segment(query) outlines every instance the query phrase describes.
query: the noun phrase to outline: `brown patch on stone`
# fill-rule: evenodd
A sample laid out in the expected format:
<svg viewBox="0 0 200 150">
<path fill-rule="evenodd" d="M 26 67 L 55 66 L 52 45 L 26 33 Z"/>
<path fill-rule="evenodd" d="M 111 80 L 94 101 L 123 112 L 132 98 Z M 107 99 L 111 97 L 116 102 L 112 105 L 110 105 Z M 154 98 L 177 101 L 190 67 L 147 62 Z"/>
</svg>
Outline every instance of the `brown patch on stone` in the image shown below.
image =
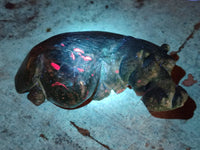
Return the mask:
<svg viewBox="0 0 200 150">
<path fill-rule="evenodd" d="M 183 81 L 182 84 L 182 85 L 187 86 L 191 86 L 196 83 L 197 83 L 197 80 L 194 80 L 194 76 L 193 78 L 192 74 L 188 74 L 188 78 Z"/>
</svg>

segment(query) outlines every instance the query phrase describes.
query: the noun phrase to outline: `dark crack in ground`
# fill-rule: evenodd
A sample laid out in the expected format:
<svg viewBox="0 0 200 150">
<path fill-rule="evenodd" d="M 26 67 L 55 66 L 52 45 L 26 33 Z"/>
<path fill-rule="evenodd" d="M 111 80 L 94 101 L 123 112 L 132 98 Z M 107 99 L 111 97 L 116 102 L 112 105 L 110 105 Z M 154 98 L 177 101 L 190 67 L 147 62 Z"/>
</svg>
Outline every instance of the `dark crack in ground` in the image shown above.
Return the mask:
<svg viewBox="0 0 200 150">
<path fill-rule="evenodd" d="M 104 144 L 103 144 L 90 135 L 90 133 L 87 129 L 81 128 L 74 123 L 75 122 L 70 121 L 70 122 L 78 131 L 78 132 L 84 136 L 86 136 L 93 140 L 107 149 L 110 150 L 109 146 L 108 146 Z"/>
<path fill-rule="evenodd" d="M 40 137 L 47 141 L 48 141 L 48 139 L 44 134 L 40 134 Z"/>
<path fill-rule="evenodd" d="M 182 50 L 187 42 L 192 38 L 193 38 L 194 34 L 200 29 L 200 22 L 198 22 L 198 23 L 194 25 L 192 32 L 190 34 L 179 48 L 177 51 L 172 51 L 171 54 L 172 55 L 176 54 L 182 51 Z"/>
</svg>

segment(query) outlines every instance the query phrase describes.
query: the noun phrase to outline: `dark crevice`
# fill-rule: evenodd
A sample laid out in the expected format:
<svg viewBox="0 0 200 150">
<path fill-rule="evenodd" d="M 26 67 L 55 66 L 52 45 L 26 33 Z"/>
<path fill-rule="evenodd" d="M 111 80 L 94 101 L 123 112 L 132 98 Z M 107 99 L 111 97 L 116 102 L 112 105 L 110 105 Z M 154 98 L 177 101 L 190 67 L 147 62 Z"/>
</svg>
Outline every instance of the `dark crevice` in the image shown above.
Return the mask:
<svg viewBox="0 0 200 150">
<path fill-rule="evenodd" d="M 84 136 L 86 136 L 93 140 L 107 149 L 110 150 L 109 146 L 108 146 L 104 144 L 103 144 L 90 135 L 90 132 L 86 129 L 78 127 L 74 122 L 70 121 L 70 122 L 78 131 L 78 132 Z"/>
<path fill-rule="evenodd" d="M 181 52 L 181 51 L 184 47 L 187 42 L 192 38 L 193 38 L 194 34 L 200 29 L 200 22 L 198 22 L 198 23 L 194 25 L 192 32 L 190 34 L 179 48 L 177 51 L 174 51 L 170 53 L 172 54 L 176 54 L 180 52 Z"/>
</svg>

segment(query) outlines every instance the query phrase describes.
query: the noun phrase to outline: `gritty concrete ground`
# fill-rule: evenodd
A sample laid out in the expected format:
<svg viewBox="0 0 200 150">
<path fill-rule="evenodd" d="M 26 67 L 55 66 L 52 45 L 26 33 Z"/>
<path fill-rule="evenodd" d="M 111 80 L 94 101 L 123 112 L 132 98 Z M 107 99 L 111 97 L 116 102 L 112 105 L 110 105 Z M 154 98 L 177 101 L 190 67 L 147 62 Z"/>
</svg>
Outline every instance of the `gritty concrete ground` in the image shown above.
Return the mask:
<svg viewBox="0 0 200 150">
<path fill-rule="evenodd" d="M 79 0 L 75 1 L 71 0 L 46 0 L 42 1 L 38 0 L 1 0 L 0 5 L 0 108 L 0 150 L 92 150 L 101 150 L 105 149 L 120 150 L 200 150 L 200 133 L 200 93 L 200 32 L 199 28 L 200 18 L 200 1 L 178 0 L 112 0 L 108 1 L 104 0 Z M 128 89 L 120 94 L 111 93 L 109 97 L 101 101 L 94 101 L 84 107 L 74 110 L 65 110 L 57 107 L 50 102 L 46 102 L 42 105 L 37 107 L 27 100 L 26 94 L 20 95 L 16 93 L 14 85 L 14 77 L 21 63 L 26 55 L 33 46 L 49 37 L 60 33 L 74 31 L 87 31 L 89 30 L 96 30 L 113 32 L 132 36 L 150 41 L 159 45 L 166 43 L 170 44 L 172 51 L 176 51 L 184 44 L 179 54 L 180 58 L 177 63 L 180 66 L 186 71 L 186 75 L 181 82 L 186 79 L 188 74 L 192 74 L 198 82 L 193 85 L 188 87 L 184 87 L 195 102 L 197 107 L 192 118 L 188 120 L 172 119 L 162 119 L 154 117 L 147 111 L 144 105 L 132 90 Z"/>
</svg>

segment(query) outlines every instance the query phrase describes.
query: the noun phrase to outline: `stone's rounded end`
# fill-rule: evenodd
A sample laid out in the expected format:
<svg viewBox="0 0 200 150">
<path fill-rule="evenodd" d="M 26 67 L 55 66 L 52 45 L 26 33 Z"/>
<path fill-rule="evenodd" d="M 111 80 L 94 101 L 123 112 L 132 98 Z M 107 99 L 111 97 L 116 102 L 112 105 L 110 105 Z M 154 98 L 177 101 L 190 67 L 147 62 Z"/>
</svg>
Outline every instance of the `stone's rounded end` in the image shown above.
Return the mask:
<svg viewBox="0 0 200 150">
<path fill-rule="evenodd" d="M 162 44 L 161 47 L 162 50 L 167 53 L 168 51 L 169 53 L 170 48 L 171 47 L 167 44 Z"/>
<path fill-rule="evenodd" d="M 37 106 L 41 105 L 45 100 L 45 94 L 44 96 L 42 89 L 38 86 L 36 86 L 32 88 L 29 93 L 27 97 L 31 102 Z"/>
</svg>

